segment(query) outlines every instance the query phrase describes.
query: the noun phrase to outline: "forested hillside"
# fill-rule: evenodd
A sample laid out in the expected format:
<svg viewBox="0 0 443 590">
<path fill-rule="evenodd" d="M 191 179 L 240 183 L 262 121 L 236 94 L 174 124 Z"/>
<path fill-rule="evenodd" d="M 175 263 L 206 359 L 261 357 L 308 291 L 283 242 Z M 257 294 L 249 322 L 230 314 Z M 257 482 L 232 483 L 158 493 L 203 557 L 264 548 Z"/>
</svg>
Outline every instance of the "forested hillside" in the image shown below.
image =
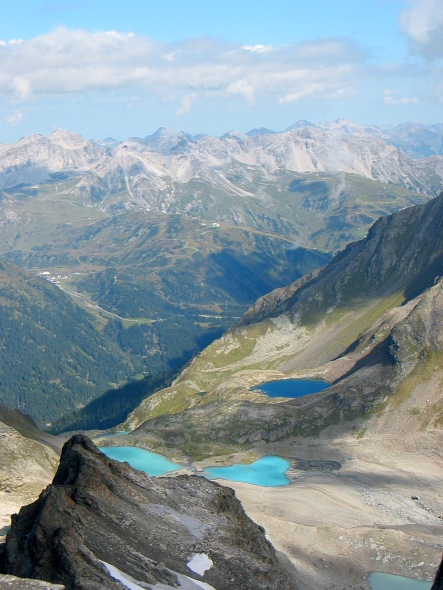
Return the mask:
<svg viewBox="0 0 443 590">
<path fill-rule="evenodd" d="M 134 369 L 129 357 L 115 344 L 98 330 L 93 317 L 77 305 L 56 287 L 43 279 L 34 277 L 24 271 L 0 261 L 0 340 L 2 351 L 0 358 L 0 399 L 11 408 L 17 408 L 33 417 L 43 425 L 62 415 L 69 408 L 78 408 L 112 386 L 126 381 L 132 374 Z"/>
</svg>

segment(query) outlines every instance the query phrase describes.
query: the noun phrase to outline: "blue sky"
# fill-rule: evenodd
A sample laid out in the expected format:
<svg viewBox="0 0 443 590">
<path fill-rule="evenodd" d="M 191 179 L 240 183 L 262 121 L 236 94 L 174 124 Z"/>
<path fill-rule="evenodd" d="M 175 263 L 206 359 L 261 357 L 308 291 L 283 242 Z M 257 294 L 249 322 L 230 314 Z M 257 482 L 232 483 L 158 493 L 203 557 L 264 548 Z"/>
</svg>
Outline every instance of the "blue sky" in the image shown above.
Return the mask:
<svg viewBox="0 0 443 590">
<path fill-rule="evenodd" d="M 439 0 L 268 0 L 162 0 L 101 1 L 97 0 L 22 0 L 17 3 L 0 0 L 0 143 L 12 141 L 32 133 L 48 133 L 60 126 L 91 138 L 143 136 L 162 126 L 198 133 L 221 134 L 233 128 L 244 132 L 255 126 L 281 130 L 300 119 L 316 121 L 345 118 L 364 123 L 395 124 L 402 121 L 443 122 L 443 3 Z"/>
</svg>

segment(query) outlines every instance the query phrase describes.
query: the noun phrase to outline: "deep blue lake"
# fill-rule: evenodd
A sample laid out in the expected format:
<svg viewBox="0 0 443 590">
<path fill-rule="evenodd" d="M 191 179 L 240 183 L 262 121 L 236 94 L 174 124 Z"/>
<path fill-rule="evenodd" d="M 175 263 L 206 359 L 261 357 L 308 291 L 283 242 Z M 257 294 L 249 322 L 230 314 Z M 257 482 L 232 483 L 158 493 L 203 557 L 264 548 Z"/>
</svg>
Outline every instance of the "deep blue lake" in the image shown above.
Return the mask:
<svg viewBox="0 0 443 590">
<path fill-rule="evenodd" d="M 248 483 L 261 486 L 268 486 L 273 487 L 287 485 L 291 482 L 285 475 L 290 466 L 289 462 L 278 456 L 266 456 L 248 465 L 236 464 L 231 466 L 207 468 L 202 474 L 209 479 L 222 479 Z M 111 458 L 120 461 L 126 461 L 134 468 L 147 473 L 152 476 L 159 476 L 179 469 L 184 466 L 170 461 L 165 457 L 159 454 L 135 447 L 123 446 L 121 447 L 99 447 L 99 450 Z"/>
<path fill-rule="evenodd" d="M 316 393 L 325 389 L 326 389 L 332 385 L 326 381 L 310 379 L 286 379 L 282 380 L 278 380 L 265 382 L 251 388 L 250 391 L 258 391 L 267 395 L 272 398 L 280 397 L 293 398 L 298 398 L 310 394 Z"/>
<path fill-rule="evenodd" d="M 413 579 L 395 575 L 378 572 L 370 573 L 369 580 L 371 590 L 430 590 L 432 583 L 426 581 Z"/>
</svg>

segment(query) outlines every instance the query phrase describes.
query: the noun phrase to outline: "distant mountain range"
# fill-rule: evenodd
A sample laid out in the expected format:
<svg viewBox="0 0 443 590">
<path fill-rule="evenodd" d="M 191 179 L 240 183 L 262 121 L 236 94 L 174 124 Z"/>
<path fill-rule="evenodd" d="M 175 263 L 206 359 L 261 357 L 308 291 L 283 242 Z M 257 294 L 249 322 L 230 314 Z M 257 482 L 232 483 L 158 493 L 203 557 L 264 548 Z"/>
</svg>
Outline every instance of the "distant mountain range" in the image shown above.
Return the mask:
<svg viewBox="0 0 443 590">
<path fill-rule="evenodd" d="M 344 119 L 339 119 L 334 122 L 313 123 L 305 120 L 301 120 L 290 126 L 285 130 L 286 132 L 307 127 L 312 127 L 332 132 L 337 132 L 345 134 L 355 134 L 370 135 L 381 138 L 387 143 L 399 148 L 411 157 L 419 159 L 443 154 L 443 123 L 425 124 L 408 122 L 393 126 L 359 125 Z M 279 132 L 263 128 L 249 130 L 248 136 L 275 134 Z"/>
<path fill-rule="evenodd" d="M 233 131 L 219 137 L 195 136 L 162 128 L 146 138 L 132 138 L 119 142 L 107 140 L 101 144 L 60 129 L 47 136 L 33 135 L 22 139 L 16 144 L 0 146 L 0 189 L 4 190 L 24 184 L 52 183 L 107 210 L 115 208 L 141 206 L 173 213 L 198 211 L 202 205 L 198 183 L 204 183 L 214 191 L 221 190 L 241 200 L 248 200 L 256 196 L 258 184 L 276 181 L 281 173 L 347 173 L 386 183 L 393 183 L 408 189 L 433 194 L 439 189 L 443 172 L 442 149 L 443 125 L 419 125 L 407 124 L 390 129 L 357 125 L 341 120 L 333 124 L 313 124 L 303 121 L 279 133 L 261 129 L 244 134 Z M 422 157 L 418 161 L 408 156 L 408 152 Z M 69 189 L 59 183 L 70 179 Z"/>
<path fill-rule="evenodd" d="M 119 142 L 108 140 L 98 143 L 66 131 L 56 130 L 48 136 L 33 135 L 11 145 L 0 145 L 0 194 L 3 206 L 0 211 L 0 225 L 8 239 L 9 249 L 14 248 L 16 233 L 9 235 L 10 226 L 22 226 L 34 222 L 28 201 L 37 199 L 42 208 L 52 207 L 51 215 L 59 213 L 67 222 L 74 223 L 82 210 L 89 213 L 91 220 L 131 210 L 140 210 L 182 215 L 208 221 L 249 227 L 290 237 L 305 246 L 336 251 L 349 241 L 363 236 L 367 227 L 380 216 L 423 198 L 438 195 L 443 185 L 443 158 L 441 154 L 441 130 L 439 126 L 405 125 L 389 132 L 377 127 L 365 127 L 342 120 L 332 124 L 313 125 L 303 121 L 280 133 L 270 133 L 265 130 L 247 135 L 232 131 L 221 137 L 195 136 L 162 128 L 146 138 L 132 138 Z M 415 160 L 404 151 L 416 152 L 425 143 L 428 156 Z"/>
<path fill-rule="evenodd" d="M 0 144 L 0 254 L 10 262 L 52 281 L 88 313 L 93 315 L 90 337 L 104 340 L 106 349 L 117 355 L 112 371 L 100 381 L 98 373 L 87 386 L 85 398 L 53 405 L 46 416 L 30 409 L 36 398 L 29 398 L 25 406 L 41 424 L 106 392 L 106 383 L 120 383 L 131 375 L 142 392 L 126 397 L 128 404 L 153 391 L 153 383 L 175 373 L 241 317 L 255 300 L 273 289 L 284 286 L 328 262 L 333 254 L 355 239 L 363 238 L 375 219 L 411 205 L 426 202 L 442 188 L 443 155 L 414 159 L 391 143 L 400 135 L 413 151 L 426 144 L 429 153 L 436 154 L 440 126 L 405 126 L 389 131 L 342 121 L 318 125 L 300 122 L 281 134 L 262 130 L 245 135 L 233 131 L 221 137 L 198 136 L 162 129 L 143 139 L 88 141 L 79 135 L 58 129 L 47 137 L 35 134 L 10 145 Z M 0 399 L 13 404 L 24 393 L 8 386 Z M 47 371 L 32 374 L 32 387 L 41 388 Z M 64 381 L 58 384 L 59 376 L 51 376 L 48 391 L 55 387 L 71 390 Z M 66 360 L 54 358 L 53 365 L 66 368 Z M 109 427 L 112 413 L 99 423 Z M 8 314 L 8 304 L 1 308 L 5 318 Z M 129 408 L 120 406 L 116 418 Z"/>
</svg>

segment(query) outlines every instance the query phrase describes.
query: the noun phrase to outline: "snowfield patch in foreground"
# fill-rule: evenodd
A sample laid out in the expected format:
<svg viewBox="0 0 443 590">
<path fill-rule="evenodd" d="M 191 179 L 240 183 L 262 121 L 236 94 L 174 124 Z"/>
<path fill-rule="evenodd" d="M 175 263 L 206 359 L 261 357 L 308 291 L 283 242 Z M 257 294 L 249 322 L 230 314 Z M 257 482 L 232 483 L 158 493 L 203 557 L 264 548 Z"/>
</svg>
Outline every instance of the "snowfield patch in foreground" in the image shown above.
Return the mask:
<svg viewBox="0 0 443 590">
<path fill-rule="evenodd" d="M 127 574 L 126 574 L 114 566 L 103 561 L 101 562 L 106 568 L 111 576 L 122 583 L 128 590 L 146 590 L 146 583 L 142 586 L 133 578 Z M 195 580 L 187 576 L 174 572 L 177 576 L 182 590 L 197 590 L 201 589 L 206 590 L 217 590 L 212 586 L 202 581 Z M 175 588 L 171 586 L 160 583 L 158 584 L 152 585 L 153 590 L 175 590 Z"/>
<path fill-rule="evenodd" d="M 201 553 L 203 554 L 194 554 L 191 560 L 187 563 L 187 567 L 192 571 L 198 574 L 203 576 L 205 572 L 213 566 L 213 562 L 207 554 Z"/>
</svg>

